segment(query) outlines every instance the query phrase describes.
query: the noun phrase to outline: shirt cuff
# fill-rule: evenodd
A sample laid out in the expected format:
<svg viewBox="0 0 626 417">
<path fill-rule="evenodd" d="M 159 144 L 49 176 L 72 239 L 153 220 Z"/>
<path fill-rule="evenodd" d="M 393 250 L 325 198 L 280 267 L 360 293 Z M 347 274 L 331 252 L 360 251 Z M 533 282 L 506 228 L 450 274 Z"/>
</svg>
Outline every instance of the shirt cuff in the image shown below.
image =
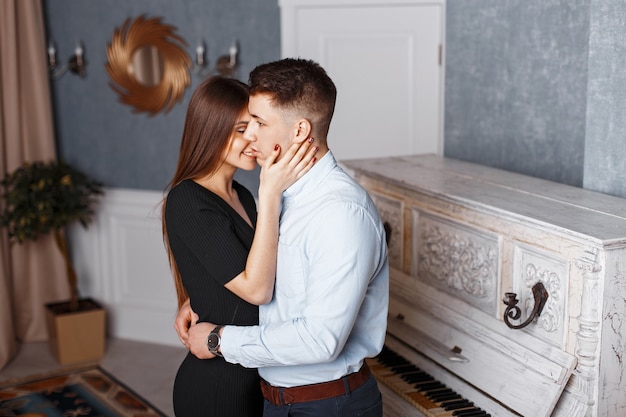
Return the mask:
<svg viewBox="0 0 626 417">
<path fill-rule="evenodd" d="M 241 364 L 245 366 L 244 361 L 244 356 L 241 348 L 244 344 L 245 335 L 251 328 L 257 326 L 238 326 L 228 325 L 223 328 L 221 338 L 220 349 L 223 356 L 227 362 Z"/>
</svg>

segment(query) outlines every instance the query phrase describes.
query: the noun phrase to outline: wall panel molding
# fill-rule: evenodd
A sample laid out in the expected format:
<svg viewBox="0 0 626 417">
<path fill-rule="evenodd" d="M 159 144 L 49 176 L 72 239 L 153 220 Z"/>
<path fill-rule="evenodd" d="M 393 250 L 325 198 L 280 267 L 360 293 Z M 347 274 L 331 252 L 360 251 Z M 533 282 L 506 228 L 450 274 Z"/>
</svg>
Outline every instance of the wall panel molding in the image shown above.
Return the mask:
<svg viewBox="0 0 626 417">
<path fill-rule="evenodd" d="M 104 304 L 107 310 L 109 337 L 120 338 L 165 344 L 180 345 L 173 328 L 173 322 L 176 312 L 176 296 L 161 232 L 161 203 L 163 196 L 161 192 L 121 189 L 107 189 L 97 208 L 95 219 L 87 230 L 77 225 L 70 229 L 71 250 L 79 278 L 79 287 L 82 295 L 90 296 Z"/>
</svg>

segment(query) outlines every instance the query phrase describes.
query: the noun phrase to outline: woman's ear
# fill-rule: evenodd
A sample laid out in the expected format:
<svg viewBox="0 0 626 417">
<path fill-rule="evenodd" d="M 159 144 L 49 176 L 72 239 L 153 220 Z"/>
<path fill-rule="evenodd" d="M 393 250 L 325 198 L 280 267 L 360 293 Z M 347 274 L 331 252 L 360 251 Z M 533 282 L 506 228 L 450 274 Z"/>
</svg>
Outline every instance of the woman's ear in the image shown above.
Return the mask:
<svg viewBox="0 0 626 417">
<path fill-rule="evenodd" d="M 294 127 L 295 129 L 295 135 L 294 142 L 299 143 L 303 142 L 311 136 L 312 130 L 312 126 L 309 120 L 305 119 L 301 119 L 297 121 Z"/>
</svg>

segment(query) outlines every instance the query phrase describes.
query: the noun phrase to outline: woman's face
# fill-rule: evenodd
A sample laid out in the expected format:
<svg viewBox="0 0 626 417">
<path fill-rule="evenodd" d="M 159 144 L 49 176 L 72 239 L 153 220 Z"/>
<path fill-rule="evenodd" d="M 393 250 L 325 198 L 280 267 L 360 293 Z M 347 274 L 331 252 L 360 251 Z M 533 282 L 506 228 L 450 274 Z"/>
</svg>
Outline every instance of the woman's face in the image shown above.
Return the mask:
<svg viewBox="0 0 626 417">
<path fill-rule="evenodd" d="M 225 162 L 237 168 L 245 170 L 252 170 L 256 168 L 256 158 L 253 151 L 250 147 L 251 142 L 255 139 L 249 138 L 244 138 L 244 133 L 250 121 L 250 117 L 247 108 L 239 115 L 229 139 L 229 145 L 226 151 Z"/>
</svg>

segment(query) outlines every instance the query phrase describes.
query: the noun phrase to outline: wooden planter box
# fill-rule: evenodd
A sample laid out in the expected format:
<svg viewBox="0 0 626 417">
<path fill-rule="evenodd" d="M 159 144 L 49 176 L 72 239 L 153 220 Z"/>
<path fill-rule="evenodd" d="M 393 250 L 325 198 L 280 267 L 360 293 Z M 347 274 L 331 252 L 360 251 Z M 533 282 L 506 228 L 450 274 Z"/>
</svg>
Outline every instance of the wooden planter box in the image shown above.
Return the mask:
<svg viewBox="0 0 626 417">
<path fill-rule="evenodd" d="M 69 311 L 69 302 L 51 303 L 46 305 L 46 316 L 49 340 L 51 350 L 58 362 L 64 365 L 98 360 L 102 358 L 104 354 L 106 339 L 106 332 L 105 309 L 92 299 L 81 299 L 79 303 L 79 309 L 75 311 Z"/>
</svg>

